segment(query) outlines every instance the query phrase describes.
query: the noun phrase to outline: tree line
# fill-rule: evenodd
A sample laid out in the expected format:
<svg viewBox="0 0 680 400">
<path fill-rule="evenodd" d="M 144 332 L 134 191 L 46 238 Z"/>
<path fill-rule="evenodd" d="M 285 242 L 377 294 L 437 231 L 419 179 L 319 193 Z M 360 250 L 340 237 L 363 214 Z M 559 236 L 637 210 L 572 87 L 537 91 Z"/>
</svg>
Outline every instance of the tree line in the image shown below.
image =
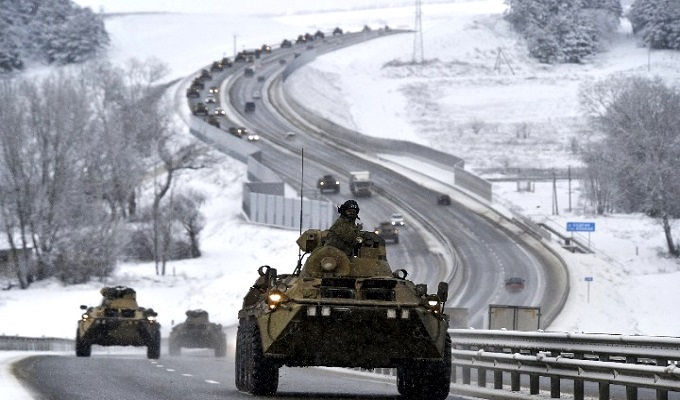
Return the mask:
<svg viewBox="0 0 680 400">
<path fill-rule="evenodd" d="M 110 40 L 102 19 L 88 8 L 79 7 L 70 0 L 0 0 L 0 72 L 7 73 L 24 69 L 27 64 L 38 63 L 60 65 L 75 64 L 93 59 L 108 46 Z"/>
<path fill-rule="evenodd" d="M 153 60 L 141 62 L 132 59 L 126 67 L 116 67 L 104 61 L 59 70 L 39 79 L 20 78 L 0 80 L 0 221 L 13 255 L 13 269 L 20 286 L 25 289 L 32 281 L 55 277 L 66 283 L 78 283 L 110 275 L 120 257 L 156 261 L 156 274 L 165 274 L 165 261 L 173 258 L 200 256 L 199 236 L 204 223 L 200 208 L 204 200 L 201 194 L 180 190 L 174 181 L 183 170 L 210 167 L 215 160 L 213 154 L 206 146 L 184 134 L 167 112 L 170 108 L 162 95 L 166 87 L 158 84 L 167 73 L 167 66 Z"/>
<path fill-rule="evenodd" d="M 620 27 L 620 18 L 624 15 L 620 0 L 506 0 L 507 7 L 506 18 L 516 30 L 526 39 L 530 55 L 543 63 L 582 63 L 589 56 L 606 50 L 607 41 Z M 635 0 L 625 16 L 630 20 L 634 32 L 646 47 L 657 49 L 680 49 L 680 3 L 676 0 Z"/>
</svg>

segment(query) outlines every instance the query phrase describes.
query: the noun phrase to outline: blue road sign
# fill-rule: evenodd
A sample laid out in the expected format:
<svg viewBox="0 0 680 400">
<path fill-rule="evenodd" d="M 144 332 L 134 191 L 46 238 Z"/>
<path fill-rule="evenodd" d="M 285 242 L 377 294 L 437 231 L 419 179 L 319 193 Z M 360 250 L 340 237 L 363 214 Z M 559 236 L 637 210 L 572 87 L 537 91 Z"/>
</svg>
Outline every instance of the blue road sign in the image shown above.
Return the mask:
<svg viewBox="0 0 680 400">
<path fill-rule="evenodd" d="M 587 276 L 586 278 L 585 276 L 585 281 L 587 282 L 591 282 L 593 281 L 593 277 L 591 276 Z"/>
<path fill-rule="evenodd" d="M 594 232 L 595 230 L 595 223 L 593 222 L 567 222 L 567 231 L 570 232 Z"/>
</svg>

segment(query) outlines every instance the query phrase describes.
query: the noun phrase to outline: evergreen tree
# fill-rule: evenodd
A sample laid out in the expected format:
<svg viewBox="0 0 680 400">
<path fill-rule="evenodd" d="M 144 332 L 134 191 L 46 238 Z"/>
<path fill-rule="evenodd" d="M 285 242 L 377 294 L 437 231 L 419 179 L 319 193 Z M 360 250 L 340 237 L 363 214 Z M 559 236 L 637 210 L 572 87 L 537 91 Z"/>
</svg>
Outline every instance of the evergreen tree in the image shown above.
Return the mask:
<svg viewBox="0 0 680 400">
<path fill-rule="evenodd" d="M 658 49 L 680 49 L 680 3 L 676 0 L 636 0 L 632 5 L 627 15 L 633 27 L 633 32 L 641 36 L 644 43 L 651 48 Z"/>
</svg>

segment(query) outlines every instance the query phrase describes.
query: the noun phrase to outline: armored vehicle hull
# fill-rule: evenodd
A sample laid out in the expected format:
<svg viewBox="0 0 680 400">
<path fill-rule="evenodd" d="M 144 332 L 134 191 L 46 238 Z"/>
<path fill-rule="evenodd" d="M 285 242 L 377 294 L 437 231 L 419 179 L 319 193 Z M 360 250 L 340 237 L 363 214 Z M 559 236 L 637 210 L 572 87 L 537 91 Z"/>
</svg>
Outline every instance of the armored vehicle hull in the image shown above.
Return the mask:
<svg viewBox="0 0 680 400">
<path fill-rule="evenodd" d="M 76 335 L 76 356 L 81 357 L 90 357 L 92 345 L 109 346 L 147 346 L 147 357 L 151 359 L 158 359 L 160 355 L 160 325 L 156 321 L 157 314 L 152 310 L 137 306 L 135 290 L 120 286 L 111 288 L 104 288 L 100 291 L 104 297 L 100 306 L 94 307 L 80 306 L 85 311 L 78 323 Z"/>
<path fill-rule="evenodd" d="M 327 231 L 308 230 L 298 240 L 298 244 L 309 256 L 302 268 L 302 258 L 291 275 L 278 275 L 275 269 L 264 265 L 259 270 L 260 276 L 244 299 L 243 307 L 239 312 L 239 323 L 236 352 L 236 385 L 239 390 L 261 395 L 276 393 L 278 383 L 278 369 L 283 366 L 297 367 L 312 366 L 375 368 L 396 368 L 398 391 L 408 398 L 445 399 L 449 392 L 451 365 L 451 343 L 447 331 L 449 323 L 448 316 L 442 313 L 448 293 L 448 284 L 440 283 L 437 294 L 427 294 L 426 285 L 417 285 L 406 279 L 407 273 L 403 270 L 392 271 L 386 259 L 384 240 L 373 232 L 362 232 L 353 255 L 349 256 L 335 247 L 323 245 Z"/>
<path fill-rule="evenodd" d="M 226 335 L 222 329 L 222 325 L 209 322 L 207 312 L 203 310 L 190 310 L 186 312 L 187 317 L 186 321 L 177 325 L 171 330 L 169 340 L 169 351 L 170 355 L 181 355 L 181 348 L 209 348 L 214 349 L 215 357 L 226 357 Z"/>
</svg>

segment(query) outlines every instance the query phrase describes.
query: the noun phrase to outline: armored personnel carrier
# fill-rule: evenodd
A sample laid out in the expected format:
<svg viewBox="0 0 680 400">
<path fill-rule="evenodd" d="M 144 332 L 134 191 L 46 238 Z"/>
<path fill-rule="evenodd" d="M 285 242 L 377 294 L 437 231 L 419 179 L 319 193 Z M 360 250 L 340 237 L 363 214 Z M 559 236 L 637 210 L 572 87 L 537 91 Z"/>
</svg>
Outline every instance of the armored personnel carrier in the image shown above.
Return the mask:
<svg viewBox="0 0 680 400">
<path fill-rule="evenodd" d="M 337 248 L 325 244 L 329 231 L 311 229 L 304 232 L 296 242 L 303 253 L 291 274 L 278 274 L 275 268 L 263 266 L 258 269 L 259 277 L 246 295 L 239 313 L 235 363 L 235 382 L 238 390 L 257 395 L 272 395 L 278 390 L 279 367 L 325 366 L 369 369 L 380 368 L 397 368 L 397 389 L 406 399 L 444 400 L 449 394 L 451 368 L 451 340 L 448 332 L 449 318 L 443 311 L 448 295 L 448 283 L 440 282 L 436 293 L 428 293 L 427 284 L 416 284 L 406 278 L 408 273 L 402 269 L 393 271 L 388 263 L 384 240 L 373 232 L 361 231 L 351 256 Z"/>
<path fill-rule="evenodd" d="M 77 357 L 90 357 L 92 345 L 109 346 L 146 346 L 148 359 L 158 359 L 160 355 L 161 343 L 160 324 L 156 321 L 157 313 L 150 308 L 139 307 L 136 298 L 136 293 L 134 289 L 122 286 L 102 288 L 100 292 L 103 297 L 101 304 L 95 307 L 79 306 L 84 312 L 78 322 L 75 343 Z"/>
<path fill-rule="evenodd" d="M 226 335 L 223 330 L 221 324 L 211 323 L 209 320 L 209 314 L 206 310 L 197 309 L 186 311 L 186 321 L 173 327 L 170 333 L 169 342 L 169 355 L 181 355 L 181 348 L 210 348 L 214 349 L 215 357 L 225 357 L 226 353 Z"/>
</svg>

